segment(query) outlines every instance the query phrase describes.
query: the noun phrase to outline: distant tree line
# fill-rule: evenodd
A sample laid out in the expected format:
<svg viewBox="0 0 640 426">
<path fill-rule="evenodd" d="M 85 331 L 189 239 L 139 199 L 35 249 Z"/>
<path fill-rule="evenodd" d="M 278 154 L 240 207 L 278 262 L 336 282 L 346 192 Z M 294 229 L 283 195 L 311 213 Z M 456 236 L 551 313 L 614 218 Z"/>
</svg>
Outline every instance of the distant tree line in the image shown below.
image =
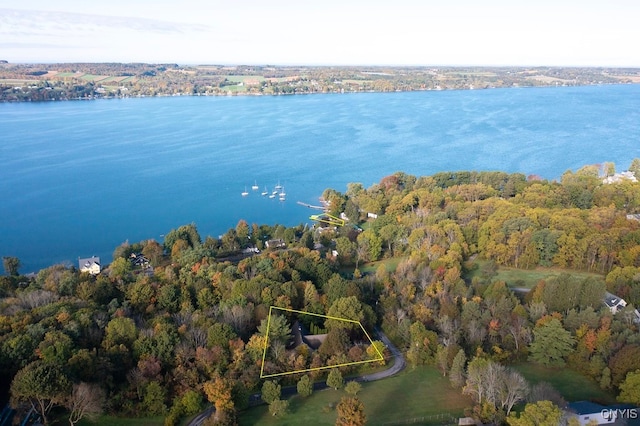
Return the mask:
<svg viewBox="0 0 640 426">
<path fill-rule="evenodd" d="M 466 68 L 442 67 L 314 67 L 232 66 L 180 66 L 176 64 L 111 63 L 23 64 L 4 64 L 0 67 L 0 101 L 16 102 L 107 98 L 112 97 L 189 95 L 265 95 L 356 92 L 384 92 L 430 90 L 469 89 L 534 86 L 571 86 L 597 84 L 632 83 L 639 72 L 634 69 L 577 68 L 545 68 L 472 67 Z"/>
</svg>

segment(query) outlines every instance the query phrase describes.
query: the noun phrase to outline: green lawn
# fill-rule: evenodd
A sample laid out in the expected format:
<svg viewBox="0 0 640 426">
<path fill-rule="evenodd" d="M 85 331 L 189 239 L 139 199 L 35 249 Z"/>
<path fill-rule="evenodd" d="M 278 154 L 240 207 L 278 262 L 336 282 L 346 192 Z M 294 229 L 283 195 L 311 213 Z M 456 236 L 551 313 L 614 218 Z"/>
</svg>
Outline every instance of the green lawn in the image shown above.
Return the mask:
<svg viewBox="0 0 640 426">
<path fill-rule="evenodd" d="M 381 264 L 385 265 L 387 272 L 394 272 L 401 261 L 405 259 L 404 257 L 396 257 L 392 258 L 386 259 L 380 261 L 372 262 L 367 263 L 361 266 L 360 269 L 362 273 L 371 273 L 375 274 L 378 268 Z"/>
<path fill-rule="evenodd" d="M 369 424 L 381 424 L 404 420 L 421 418 L 450 412 L 456 418 L 462 415 L 464 408 L 472 406 L 471 401 L 457 390 L 452 389 L 447 378 L 443 378 L 434 367 L 421 367 L 414 369 L 409 368 L 394 377 L 363 384 L 362 390 L 358 395 L 364 404 Z M 317 392 L 305 399 L 297 395 L 290 399 L 290 411 L 285 417 L 277 419 L 270 416 L 267 405 L 251 408 L 239 414 L 239 425 L 261 424 L 268 425 L 334 425 L 336 420 L 335 406 L 346 393 L 343 389 L 337 391 L 330 389 Z"/>
<path fill-rule="evenodd" d="M 590 277 L 600 280 L 605 280 L 602 274 L 556 268 L 546 268 L 540 267 L 529 270 L 506 267 L 500 266 L 497 271 L 497 275 L 492 280 L 500 280 L 506 282 L 509 287 L 521 287 L 532 288 L 541 280 L 557 276 L 563 273 L 569 274 L 574 278 L 582 280 Z M 470 279 L 477 275 L 480 276 L 482 267 L 488 261 L 481 261 L 477 260 L 472 263 L 478 266 L 468 274 L 468 278 Z"/>
<path fill-rule="evenodd" d="M 605 404 L 613 404 L 616 402 L 614 394 L 601 389 L 597 383 L 579 373 L 567 368 L 552 368 L 546 367 L 532 363 L 523 363 L 512 366 L 523 375 L 532 385 L 542 381 L 550 383 L 555 388 L 559 391 L 566 401 L 571 402 L 585 400 L 589 400 Z"/>
</svg>

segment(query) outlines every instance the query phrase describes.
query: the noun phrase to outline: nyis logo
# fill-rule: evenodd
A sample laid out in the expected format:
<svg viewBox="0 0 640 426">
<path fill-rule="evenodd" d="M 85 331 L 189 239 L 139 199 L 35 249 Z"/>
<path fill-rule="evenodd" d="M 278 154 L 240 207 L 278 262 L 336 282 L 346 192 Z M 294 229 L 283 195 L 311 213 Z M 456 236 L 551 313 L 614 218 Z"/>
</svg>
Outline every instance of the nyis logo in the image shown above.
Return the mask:
<svg viewBox="0 0 640 426">
<path fill-rule="evenodd" d="M 607 420 L 626 419 L 626 420 L 631 419 L 636 419 L 640 418 L 638 411 L 638 409 L 634 408 L 626 408 L 622 409 L 616 408 L 618 409 L 603 409 L 601 412 L 602 417 Z"/>
</svg>

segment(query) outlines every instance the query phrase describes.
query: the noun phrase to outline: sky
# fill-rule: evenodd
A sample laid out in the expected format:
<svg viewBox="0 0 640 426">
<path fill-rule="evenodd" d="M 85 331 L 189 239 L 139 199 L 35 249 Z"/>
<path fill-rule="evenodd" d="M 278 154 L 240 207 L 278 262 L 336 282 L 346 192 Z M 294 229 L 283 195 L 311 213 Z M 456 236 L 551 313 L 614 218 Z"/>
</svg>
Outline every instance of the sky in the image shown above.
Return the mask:
<svg viewBox="0 0 640 426">
<path fill-rule="evenodd" d="M 640 0 L 355 0 L 84 0 L 0 0 L 0 59 L 15 63 L 84 62 L 138 62 L 187 64 L 326 65 L 521 66 L 579 66 L 640 67 L 640 49 L 637 44 L 640 39 Z"/>
</svg>

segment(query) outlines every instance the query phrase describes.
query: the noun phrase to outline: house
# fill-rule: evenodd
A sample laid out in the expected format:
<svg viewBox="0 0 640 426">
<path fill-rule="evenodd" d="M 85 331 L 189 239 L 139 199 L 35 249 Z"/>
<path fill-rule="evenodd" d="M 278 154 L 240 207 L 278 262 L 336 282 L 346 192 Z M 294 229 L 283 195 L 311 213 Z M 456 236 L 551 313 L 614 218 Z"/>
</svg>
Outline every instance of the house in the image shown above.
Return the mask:
<svg viewBox="0 0 640 426">
<path fill-rule="evenodd" d="M 266 241 L 265 246 L 270 249 L 285 248 L 286 246 L 284 240 L 280 239 L 274 239 Z"/>
<path fill-rule="evenodd" d="M 135 267 L 139 267 L 143 269 L 146 269 L 150 267 L 150 262 L 144 255 L 140 254 L 132 253 L 130 256 L 130 260 L 133 266 Z"/>
<path fill-rule="evenodd" d="M 595 424 L 599 425 L 612 424 L 616 421 L 616 416 L 609 415 L 614 412 L 607 407 L 599 404 L 588 401 L 576 401 L 568 404 L 565 410 L 568 418 L 572 417 L 577 418 L 581 426 Z"/>
<path fill-rule="evenodd" d="M 79 258 L 78 263 L 79 261 L 79 268 L 80 272 L 87 272 L 92 275 L 96 275 L 100 273 L 101 269 L 100 262 L 100 257 L 93 256 L 89 258 Z"/>
<path fill-rule="evenodd" d="M 636 178 L 634 173 L 630 171 L 624 171 L 626 172 L 617 173 L 612 176 L 608 176 L 602 180 L 604 184 L 618 183 L 623 181 L 638 182 L 637 178 Z"/>
<path fill-rule="evenodd" d="M 605 305 L 610 309 L 611 313 L 615 315 L 618 311 L 626 307 L 627 304 L 625 300 L 609 292 L 605 292 L 604 301 Z"/>
</svg>

